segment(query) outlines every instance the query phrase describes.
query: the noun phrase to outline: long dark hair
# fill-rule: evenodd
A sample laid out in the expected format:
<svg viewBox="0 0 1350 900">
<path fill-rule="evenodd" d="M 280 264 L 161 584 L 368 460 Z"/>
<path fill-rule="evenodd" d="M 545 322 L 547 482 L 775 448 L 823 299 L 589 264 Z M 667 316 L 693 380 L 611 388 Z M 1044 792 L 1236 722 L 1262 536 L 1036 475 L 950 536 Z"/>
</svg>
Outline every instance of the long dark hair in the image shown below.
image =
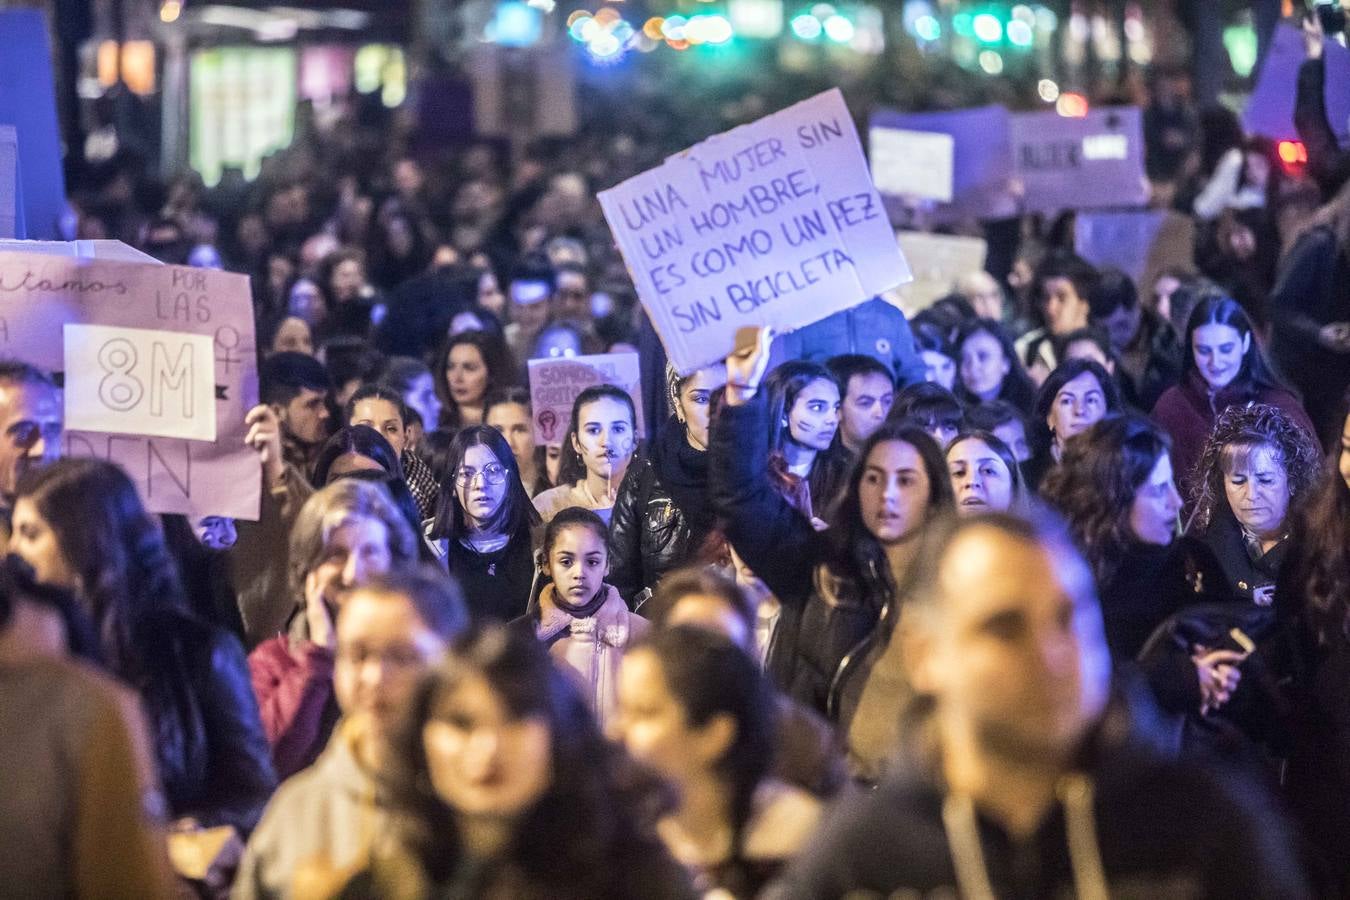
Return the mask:
<svg viewBox="0 0 1350 900">
<path fill-rule="evenodd" d="M 790 438 L 790 427 L 787 420 L 798 395 L 805 387 L 821 379 L 838 386 L 827 366 L 802 360 L 791 360 L 776 367 L 765 378 L 763 387 L 767 394 L 769 406 L 769 454 L 781 464 L 783 447 Z M 817 453 L 807 477 L 814 511 L 825 519 L 832 519 L 838 487 L 846 479 L 851 458 L 837 428 L 834 439 L 826 449 Z M 786 477 L 786 466 L 775 465 L 779 478 Z"/>
<path fill-rule="evenodd" d="M 1042 498 L 1064 515 L 1079 546 L 1092 569 L 1099 587 L 1110 582 L 1127 550 L 1138 543 L 1129 522 L 1135 496 L 1152 473 L 1160 458 L 1170 452 L 1170 440 L 1166 433 L 1149 420 L 1136 414 L 1108 417 L 1066 442 L 1061 463 L 1047 474 L 1041 488 Z"/>
<path fill-rule="evenodd" d="M 446 465 L 434 522 L 428 535 L 432 540 L 445 539 L 456 542 L 471 531 L 459 499 L 455 478 L 469 447 L 481 445 L 487 447 L 507 472 L 505 495 L 498 509 L 484 527 L 487 531 L 512 537 L 540 523 L 540 517 L 521 481 L 518 466 L 504 437 L 494 429 L 484 425 L 465 427 L 454 435 L 446 452 Z"/>
<path fill-rule="evenodd" d="M 1012 450 L 1005 442 L 991 431 L 973 428 L 960 431 L 944 449 L 944 456 L 960 443 L 971 440 L 981 441 L 1000 458 L 1009 470 L 1012 490 L 1012 511 L 1019 511 L 1025 509 L 1031 501 L 1030 492 L 1023 474 Z"/>
<path fill-rule="evenodd" d="M 1296 515 L 1291 543 L 1292 551 L 1281 574 L 1281 582 L 1288 581 L 1290 589 L 1278 588 L 1275 600 L 1282 616 L 1292 617 L 1301 611 L 1290 604 L 1301 601 L 1304 625 L 1310 636 L 1324 647 L 1350 641 L 1350 489 L 1339 467 L 1340 456 L 1345 452 L 1342 438 L 1328 458 L 1323 480 Z M 1342 400 L 1340 421 L 1344 423 L 1350 416 L 1350 395 L 1349 391 Z"/>
<path fill-rule="evenodd" d="M 625 753 L 601 735 L 581 694 L 530 632 L 493 624 L 472 630 L 455 642 L 445 661 L 425 676 L 414 693 L 406 719 L 396 735 L 388 767 L 388 780 L 401 843 L 433 883 L 449 882 L 462 861 L 464 849 L 454 810 L 433 791 L 422 732 L 446 698 L 469 679 L 483 678 L 512 721 L 532 719 L 548 726 L 552 777 L 545 792 L 518 821 L 501 862 L 505 870 L 523 880 L 528 896 L 578 898 L 614 896 L 613 884 L 634 873 L 622 871 L 638 854 L 664 854 L 653 831 L 654 820 L 670 807 L 670 798 Z"/>
<path fill-rule="evenodd" d="M 683 709 L 685 721 L 694 728 L 705 727 L 715 716 L 724 715 L 735 721 L 735 737 L 713 767 L 730 795 L 731 822 L 733 829 L 732 860 L 738 862 L 743 846 L 745 829 L 753 813 L 753 799 L 757 788 L 770 773 L 775 753 L 775 703 L 773 691 L 757 663 L 726 636 L 701 627 L 682 625 L 654 631 L 633 650 L 647 650 L 655 656 L 669 691 Z M 737 897 L 746 886 L 727 885 Z"/>
<path fill-rule="evenodd" d="M 372 427 L 360 425 L 348 425 L 338 430 L 324 443 L 315 461 L 312 483 L 320 488 L 328 483 L 330 470 L 337 459 L 352 452 L 375 461 L 389 474 L 401 479 L 405 477 L 399 457 L 387 439 Z"/>
<path fill-rule="evenodd" d="M 1238 331 L 1239 337 L 1250 341 L 1238 373 L 1225 390 L 1236 390 L 1238 402 L 1254 401 L 1262 390 L 1279 389 L 1294 393 L 1271 369 L 1259 344 L 1249 316 L 1236 300 L 1219 293 L 1212 293 L 1203 297 L 1192 310 L 1184 333 L 1182 378 L 1187 378 L 1197 369 L 1194 357 L 1193 334 L 1199 327 L 1210 324 L 1228 325 Z"/>
<path fill-rule="evenodd" d="M 105 661 L 115 674 L 141 690 L 148 671 L 144 657 L 155 637 L 141 632 L 148 615 L 162 609 L 186 610 L 177 569 L 158 526 L 145 510 L 129 476 L 116 464 L 94 459 L 63 459 L 25 476 L 17 487 L 16 498 L 29 499 L 55 535 L 61 555 L 80 580 L 80 600 L 94 623 Z"/>
<path fill-rule="evenodd" d="M 569 485 L 577 483 L 587 476 L 584 462 L 573 446 L 573 440 L 579 432 L 580 417 L 582 409 L 591 403 L 601 399 L 613 399 L 622 403 L 627 407 L 634 432 L 634 456 L 637 452 L 636 413 L 632 397 L 623 389 L 611 384 L 597 384 L 584 389 L 576 398 L 573 404 L 568 429 L 563 439 L 558 477 L 557 481 L 559 485 Z"/>
<path fill-rule="evenodd" d="M 985 334 L 997 341 L 1009 367 L 1009 372 L 1003 379 L 996 399 L 1004 401 L 1025 412 L 1031 409 L 1035 396 L 1035 386 L 1017 353 L 1014 342 L 1006 329 L 998 322 L 988 319 L 973 319 L 963 323 L 958 330 L 954 343 L 958 372 L 954 392 L 960 400 L 972 406 L 984 402 L 966 388 L 959 374 L 961 349 L 967 340 L 978 334 Z"/>
<path fill-rule="evenodd" d="M 861 516 L 860 487 L 867 461 L 873 450 L 882 443 L 894 441 L 909 444 L 918 452 L 929 481 L 929 497 L 925 517 L 946 511 L 953 511 L 955 506 L 954 495 L 943 452 L 934 439 L 919 426 L 886 422 L 859 449 L 849 474 L 845 491 L 835 511 L 834 523 L 824 534 L 832 547 L 835 564 L 845 567 L 844 573 L 856 578 L 862 574 L 861 567 L 874 562 L 881 570 L 885 570 L 885 554 L 879 541 L 867 528 Z"/>
<path fill-rule="evenodd" d="M 484 397 L 495 388 L 515 383 L 515 374 L 510 352 L 503 338 L 480 331 L 466 331 L 449 338 L 434 352 L 432 370 L 434 388 L 442 404 L 440 428 L 454 428 L 461 424 L 458 407 L 450 393 L 446 377 L 449 353 L 457 346 L 471 345 L 478 349 L 487 372 L 487 378 Z M 429 430 L 437 423 L 425 423 Z"/>
</svg>

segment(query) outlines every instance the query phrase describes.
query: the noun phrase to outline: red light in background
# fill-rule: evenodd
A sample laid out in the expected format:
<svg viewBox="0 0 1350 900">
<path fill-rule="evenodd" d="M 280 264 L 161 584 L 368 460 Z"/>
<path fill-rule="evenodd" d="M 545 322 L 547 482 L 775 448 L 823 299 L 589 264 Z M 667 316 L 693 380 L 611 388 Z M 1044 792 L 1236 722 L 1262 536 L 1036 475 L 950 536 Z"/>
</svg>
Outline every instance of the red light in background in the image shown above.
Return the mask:
<svg viewBox="0 0 1350 900">
<path fill-rule="evenodd" d="M 1063 117 L 1081 118 L 1087 116 L 1089 111 L 1089 104 L 1087 98 L 1081 94 L 1069 92 L 1060 95 L 1056 102 L 1056 110 Z"/>
<path fill-rule="evenodd" d="M 1284 140 L 1278 143 L 1277 150 L 1280 159 L 1287 166 L 1292 167 L 1307 164 L 1307 153 L 1305 145 L 1301 142 Z"/>
</svg>

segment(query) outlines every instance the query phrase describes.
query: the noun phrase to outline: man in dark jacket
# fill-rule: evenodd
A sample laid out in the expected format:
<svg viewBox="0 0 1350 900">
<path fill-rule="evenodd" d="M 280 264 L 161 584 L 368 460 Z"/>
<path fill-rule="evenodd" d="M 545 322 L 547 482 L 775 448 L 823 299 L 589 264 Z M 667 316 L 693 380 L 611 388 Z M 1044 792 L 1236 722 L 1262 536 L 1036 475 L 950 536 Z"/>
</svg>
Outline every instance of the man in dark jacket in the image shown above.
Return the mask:
<svg viewBox="0 0 1350 900">
<path fill-rule="evenodd" d="M 1106 331 L 1119 362 L 1117 374 L 1128 404 L 1139 409 L 1150 410 L 1164 391 L 1180 381 L 1184 353 L 1180 338 L 1170 324 L 1141 304 L 1135 284 L 1129 276 L 1119 270 L 1105 269 L 1091 289 L 1088 299 L 1090 322 Z"/>
<path fill-rule="evenodd" d="M 1252 785 L 1237 790 L 1213 773 L 1164 759 L 1133 725 L 1125 708 L 1110 695 L 1110 663 L 1089 571 L 1057 524 L 995 514 L 929 529 L 899 631 L 912 684 L 932 709 L 909 733 L 910 757 L 874 794 L 840 803 L 809 850 L 796 861 L 769 896 L 797 898 L 927 896 L 996 897 L 1309 897 L 1279 820 L 1258 807 Z"/>
</svg>

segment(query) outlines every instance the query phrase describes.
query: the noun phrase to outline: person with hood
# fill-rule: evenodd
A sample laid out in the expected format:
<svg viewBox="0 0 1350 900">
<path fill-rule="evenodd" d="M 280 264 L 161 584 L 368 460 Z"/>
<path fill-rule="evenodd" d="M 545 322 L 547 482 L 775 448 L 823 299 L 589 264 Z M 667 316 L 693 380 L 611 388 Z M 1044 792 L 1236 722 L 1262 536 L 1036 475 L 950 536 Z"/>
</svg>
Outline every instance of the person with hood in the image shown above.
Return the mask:
<svg viewBox="0 0 1350 900">
<path fill-rule="evenodd" d="M 468 614 L 456 582 L 432 568 L 377 576 L 349 592 L 343 601 L 337 623 L 333 687 L 343 718 L 314 764 L 280 785 L 250 840 L 233 887 L 232 900 L 288 897 L 313 864 L 344 870 L 367 860 L 376 838 L 389 826 L 388 796 L 378 781 L 378 772 L 389 751 L 397 724 L 421 676 L 447 651 L 451 641 L 468 628 Z"/>
<path fill-rule="evenodd" d="M 838 805 L 820 832 L 766 896 L 778 900 L 849 897 L 1108 897 L 1112 896 L 1301 898 L 1310 896 L 1282 821 L 1256 786 L 1158 753 L 1124 696 L 1111 690 L 1111 666 L 1090 572 L 1060 524 L 1042 516 L 1026 519 L 996 513 L 956 520 L 926 530 L 897 640 L 904 641 L 908 677 L 917 694 L 900 764 L 877 791 Z"/>
<path fill-rule="evenodd" d="M 708 492 L 708 452 L 711 394 L 724 383 L 725 371 L 702 369 L 683 377 L 667 366 L 667 385 L 674 420 L 668 421 L 646 456 L 635 459 L 630 465 L 616 497 L 610 525 L 610 582 L 634 609 L 665 573 L 690 561 L 704 543 L 715 524 Z"/>
</svg>

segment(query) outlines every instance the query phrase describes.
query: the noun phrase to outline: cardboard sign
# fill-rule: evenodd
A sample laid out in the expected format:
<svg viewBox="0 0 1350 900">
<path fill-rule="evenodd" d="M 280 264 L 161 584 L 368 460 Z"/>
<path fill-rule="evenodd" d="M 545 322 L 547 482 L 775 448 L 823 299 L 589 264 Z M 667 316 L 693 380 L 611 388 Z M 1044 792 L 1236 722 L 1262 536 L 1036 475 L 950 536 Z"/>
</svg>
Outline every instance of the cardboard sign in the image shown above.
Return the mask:
<svg viewBox="0 0 1350 900">
<path fill-rule="evenodd" d="M 1250 134 L 1265 136 L 1277 140 L 1300 140 L 1294 122 L 1299 67 L 1306 58 L 1306 49 L 1301 31 L 1296 27 L 1281 23 L 1276 29 L 1265 56 L 1258 79 L 1243 113 L 1243 127 Z M 1328 122 L 1342 148 L 1350 144 L 1350 51 L 1329 37 L 1324 43 L 1324 99 Z"/>
<path fill-rule="evenodd" d="M 631 273 L 640 297 L 676 369 L 684 375 L 725 357 L 736 347 L 736 331 L 748 326 L 768 326 L 784 331 L 810 324 L 911 278 L 871 179 L 852 120 L 837 88 L 753 123 L 712 138 L 598 196 L 604 212 Z"/>
<path fill-rule="evenodd" d="M 949 202 L 953 199 L 954 138 L 949 134 L 879 127 L 873 126 L 869 133 L 872 178 L 878 191 L 894 196 Z"/>
<path fill-rule="evenodd" d="M 639 354 L 629 352 L 550 359 L 531 359 L 527 364 L 536 443 L 549 446 L 560 446 L 567 432 L 575 399 L 587 388 L 597 384 L 611 384 L 621 388 L 633 399 L 636 415 L 636 432 L 640 436 L 645 434 L 642 400 Z"/>
<path fill-rule="evenodd" d="M 911 264 L 914 280 L 883 294 L 884 299 L 901 309 L 910 318 L 952 291 L 957 279 L 972 272 L 983 271 L 987 252 L 987 242 L 982 238 L 902 231 L 897 233 L 897 240 L 906 258 Z"/>
<path fill-rule="evenodd" d="M 1115 212 L 1082 212 L 1075 217 L 1075 251 L 1093 266 L 1118 268 L 1130 276 L 1142 294 L 1146 294 L 1160 272 L 1167 268 L 1193 269 L 1194 223 L 1192 218 L 1172 211 L 1154 210 Z"/>
<path fill-rule="evenodd" d="M 114 406 L 136 399 L 123 420 L 109 419 L 100 431 L 67 428 L 62 445 L 65 455 L 107 458 L 127 469 L 150 512 L 257 519 L 262 476 L 256 453 L 244 444 L 244 415 L 257 401 L 257 373 L 251 296 L 247 276 L 212 270 L 0 250 L 0 356 L 24 360 L 69 382 L 76 420 L 84 422 L 90 393 L 104 390 Z M 163 339 L 167 353 L 157 362 L 152 338 L 149 361 L 140 357 L 128 368 L 128 358 L 81 346 L 82 336 L 113 336 L 125 329 L 173 335 Z M 211 397 L 205 406 L 215 411 L 212 438 L 149 436 L 146 415 L 153 420 L 158 399 L 161 418 L 176 410 L 178 421 L 170 430 L 175 434 L 205 434 L 204 375 L 197 367 L 204 353 L 211 376 Z M 189 377 L 181 349 L 192 346 L 193 375 Z M 91 331 L 74 330 L 75 341 L 67 345 L 66 327 L 101 326 Z M 79 361 L 80 372 L 66 366 L 68 351 Z M 192 406 L 184 407 L 186 389 L 191 384 Z M 138 394 L 130 378 L 138 380 L 145 394 Z"/>
<path fill-rule="evenodd" d="M 18 237 L 21 227 L 19 216 L 21 209 L 19 201 L 18 147 L 16 129 L 12 126 L 0 125 L 0 239 L 12 239 Z"/>
<path fill-rule="evenodd" d="M 121 433 L 212 442 L 216 437 L 213 340 L 205 335 L 160 330 L 69 324 L 64 326 L 64 373 L 65 427 L 72 430 Z"/>
<path fill-rule="evenodd" d="M 949 202 L 941 202 L 932 212 L 933 221 L 948 222 L 971 218 L 978 219 L 1005 218 L 1018 213 L 1016 198 L 1012 192 L 1013 171 L 1010 138 L 1009 113 L 1003 106 L 996 106 L 928 113 L 906 113 L 890 110 L 879 110 L 870 117 L 871 130 L 888 129 L 948 135 L 953 142 L 952 196 Z M 878 189 L 890 194 L 881 184 Z"/>
<path fill-rule="evenodd" d="M 63 174 L 61 163 L 63 157 L 58 128 L 49 33 L 40 9 L 0 9 L 0 123 L 14 126 L 17 131 L 18 177 L 22 180 L 17 199 L 22 209 L 14 236 L 38 239 L 59 238 L 59 222 L 66 206 Z"/>
<path fill-rule="evenodd" d="M 1145 176 L 1141 113 L 1137 107 L 1105 107 L 1091 110 L 1085 118 L 1064 117 L 1053 111 L 1014 114 L 1010 119 L 1015 170 L 1023 191 L 1023 211 L 1040 212 L 1146 205 L 1150 190 Z"/>
</svg>

